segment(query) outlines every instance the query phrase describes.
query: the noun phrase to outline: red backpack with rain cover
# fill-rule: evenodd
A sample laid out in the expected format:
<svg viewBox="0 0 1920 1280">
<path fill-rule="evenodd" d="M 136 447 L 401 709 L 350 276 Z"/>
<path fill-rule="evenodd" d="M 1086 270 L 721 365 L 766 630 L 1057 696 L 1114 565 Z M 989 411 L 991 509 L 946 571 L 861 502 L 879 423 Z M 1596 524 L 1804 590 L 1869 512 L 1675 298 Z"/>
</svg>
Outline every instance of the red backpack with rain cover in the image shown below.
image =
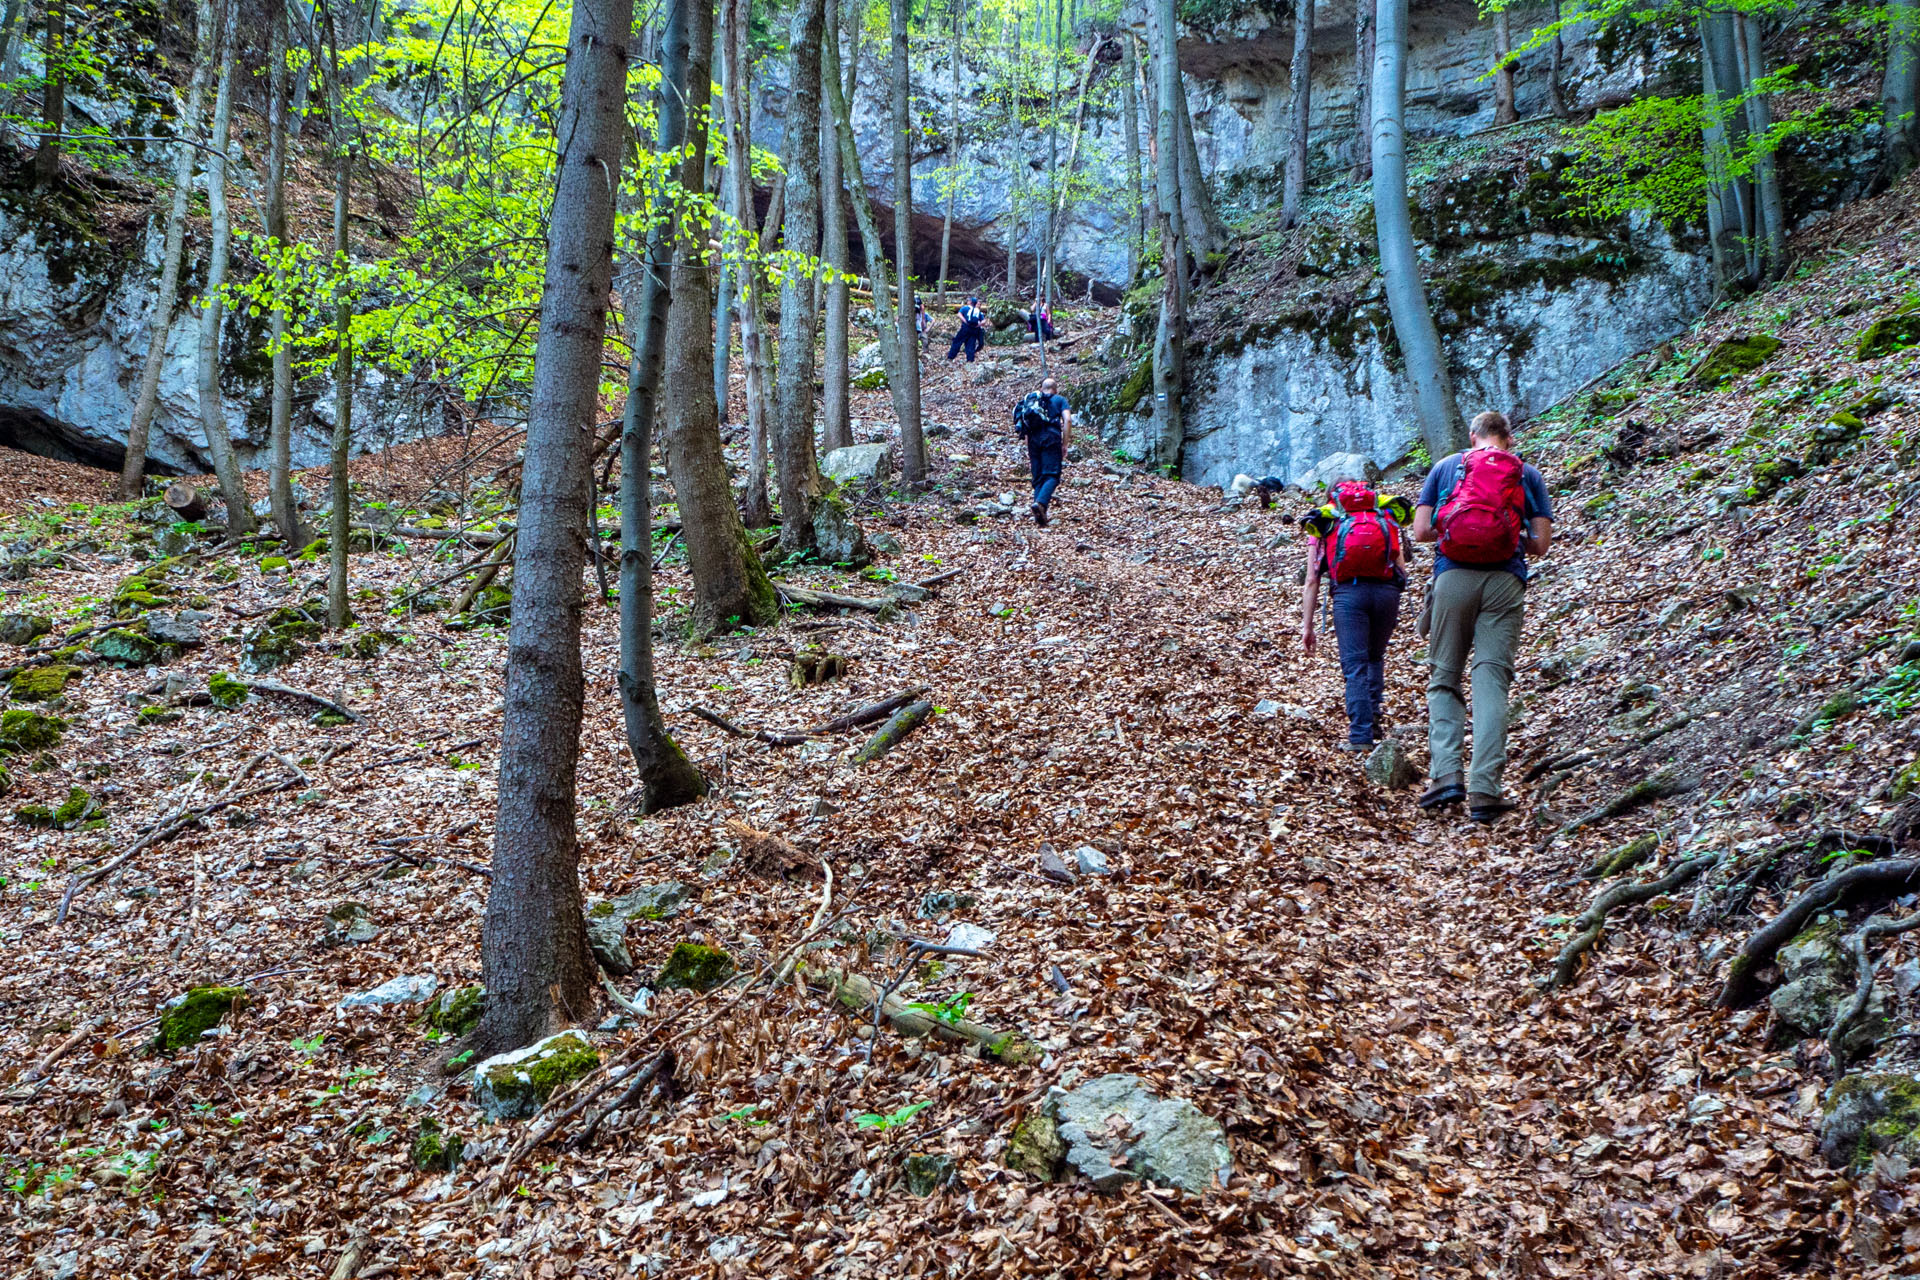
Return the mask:
<svg viewBox="0 0 1920 1280">
<path fill-rule="evenodd" d="M 1519 552 L 1524 525 L 1525 501 L 1522 461 L 1516 453 L 1492 448 L 1478 448 L 1462 453 L 1453 490 L 1443 500 L 1436 514 L 1440 555 L 1465 566 L 1499 566 Z"/>
<path fill-rule="evenodd" d="M 1363 484 L 1347 480 L 1336 487 L 1334 506 L 1339 513 L 1339 520 L 1324 538 L 1324 556 L 1330 577 L 1337 583 L 1348 583 L 1360 580 L 1386 580 L 1392 577 L 1400 543 L 1400 532 L 1396 522 L 1379 508 L 1378 496 Z"/>
</svg>

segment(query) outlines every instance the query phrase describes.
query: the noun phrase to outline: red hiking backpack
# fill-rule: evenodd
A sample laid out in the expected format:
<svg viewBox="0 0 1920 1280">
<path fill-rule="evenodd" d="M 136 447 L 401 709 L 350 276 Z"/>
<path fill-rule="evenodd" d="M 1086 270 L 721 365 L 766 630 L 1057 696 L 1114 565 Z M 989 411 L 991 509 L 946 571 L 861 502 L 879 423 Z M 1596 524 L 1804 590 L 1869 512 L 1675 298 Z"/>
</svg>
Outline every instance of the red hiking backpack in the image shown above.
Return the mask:
<svg viewBox="0 0 1920 1280">
<path fill-rule="evenodd" d="M 1436 514 L 1440 554 L 1461 565 L 1497 566 L 1503 564 L 1519 551 L 1524 524 L 1525 498 L 1522 461 L 1516 453 L 1492 448 L 1478 448 L 1462 453 L 1453 490 L 1442 502 Z"/>
<path fill-rule="evenodd" d="M 1324 558 L 1330 576 L 1335 583 L 1391 579 L 1400 546 L 1400 532 L 1397 523 L 1380 508 L 1377 495 L 1359 482 L 1346 481 L 1336 487 L 1334 504 L 1340 514 L 1337 524 L 1325 535 Z"/>
</svg>

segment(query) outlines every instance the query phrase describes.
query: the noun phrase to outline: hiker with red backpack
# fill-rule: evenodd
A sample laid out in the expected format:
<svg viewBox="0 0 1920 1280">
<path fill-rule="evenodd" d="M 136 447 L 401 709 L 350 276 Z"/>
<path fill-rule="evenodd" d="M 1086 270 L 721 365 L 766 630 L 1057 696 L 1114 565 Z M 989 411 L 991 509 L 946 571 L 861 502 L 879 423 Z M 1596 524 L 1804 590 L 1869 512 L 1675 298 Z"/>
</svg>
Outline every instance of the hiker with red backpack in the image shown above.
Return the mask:
<svg viewBox="0 0 1920 1280">
<path fill-rule="evenodd" d="M 1471 448 L 1441 460 L 1428 475 L 1418 499 L 1412 533 L 1417 542 L 1438 542 L 1430 602 L 1428 706 L 1431 784 L 1418 803 L 1425 810 L 1467 802 L 1472 821 L 1489 825 L 1518 806 L 1502 793 L 1513 660 L 1523 621 L 1528 556 L 1545 556 L 1551 543 L 1552 506 L 1542 474 L 1518 456 L 1506 416 L 1488 411 L 1471 422 Z M 1472 751 L 1468 772 L 1461 770 L 1467 711 L 1460 680 L 1472 653 Z"/>
<path fill-rule="evenodd" d="M 1343 751 L 1368 751 L 1377 739 L 1384 708 L 1384 664 L 1389 641 L 1397 623 L 1401 596 L 1408 578 L 1401 524 L 1408 512 L 1404 498 L 1382 498 L 1361 481 L 1342 478 L 1328 487 L 1328 502 L 1302 521 L 1311 535 L 1303 597 L 1302 646 L 1309 657 L 1317 650 L 1316 615 L 1321 577 L 1329 580 L 1330 607 L 1344 679 L 1349 732 Z"/>
</svg>

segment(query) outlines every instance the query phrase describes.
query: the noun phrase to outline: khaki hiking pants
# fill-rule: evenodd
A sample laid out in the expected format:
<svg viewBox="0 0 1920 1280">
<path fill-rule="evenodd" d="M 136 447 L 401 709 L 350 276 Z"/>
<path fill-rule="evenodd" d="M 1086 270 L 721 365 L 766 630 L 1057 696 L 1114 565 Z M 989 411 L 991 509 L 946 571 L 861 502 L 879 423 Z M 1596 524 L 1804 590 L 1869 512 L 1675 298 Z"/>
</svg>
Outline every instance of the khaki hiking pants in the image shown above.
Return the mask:
<svg viewBox="0 0 1920 1280">
<path fill-rule="evenodd" d="M 1460 773 L 1467 710 L 1460 686 L 1469 651 L 1472 655 L 1472 757 L 1467 786 L 1471 795 L 1499 797 L 1507 750 L 1508 710 L 1514 655 L 1524 616 L 1524 585 L 1517 576 L 1503 569 L 1452 568 L 1442 573 L 1431 583 L 1432 615 L 1429 642 L 1430 673 L 1428 691 L 1430 774 L 1436 781 Z"/>
</svg>

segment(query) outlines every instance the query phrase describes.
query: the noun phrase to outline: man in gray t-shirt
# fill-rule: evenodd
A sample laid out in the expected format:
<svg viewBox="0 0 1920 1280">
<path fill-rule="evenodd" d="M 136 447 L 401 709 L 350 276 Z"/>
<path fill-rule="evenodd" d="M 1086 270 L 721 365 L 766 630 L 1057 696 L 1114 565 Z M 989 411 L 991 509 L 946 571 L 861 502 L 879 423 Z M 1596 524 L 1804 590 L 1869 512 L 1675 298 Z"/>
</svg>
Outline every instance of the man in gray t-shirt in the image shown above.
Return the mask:
<svg viewBox="0 0 1920 1280">
<path fill-rule="evenodd" d="M 1523 621 L 1528 556 L 1544 556 L 1550 547 L 1553 512 L 1543 477 L 1531 464 L 1520 464 L 1519 493 L 1510 499 L 1519 509 L 1510 531 L 1512 554 L 1489 562 L 1461 563 L 1437 553 L 1432 584 L 1428 698 L 1431 785 L 1418 804 L 1427 809 L 1467 802 L 1472 820 L 1488 825 L 1517 806 L 1502 796 L 1513 658 Z M 1435 513 L 1445 509 L 1460 481 L 1464 455 L 1456 454 L 1440 461 L 1428 476 L 1418 500 L 1411 534 L 1419 543 L 1442 540 Z M 1475 417 L 1471 429 L 1473 450 L 1501 450 L 1491 457 L 1512 484 L 1513 438 L 1505 415 L 1489 412 Z M 1467 712 L 1460 685 L 1469 653 L 1472 657 L 1472 753 L 1469 773 L 1460 771 Z"/>
</svg>

